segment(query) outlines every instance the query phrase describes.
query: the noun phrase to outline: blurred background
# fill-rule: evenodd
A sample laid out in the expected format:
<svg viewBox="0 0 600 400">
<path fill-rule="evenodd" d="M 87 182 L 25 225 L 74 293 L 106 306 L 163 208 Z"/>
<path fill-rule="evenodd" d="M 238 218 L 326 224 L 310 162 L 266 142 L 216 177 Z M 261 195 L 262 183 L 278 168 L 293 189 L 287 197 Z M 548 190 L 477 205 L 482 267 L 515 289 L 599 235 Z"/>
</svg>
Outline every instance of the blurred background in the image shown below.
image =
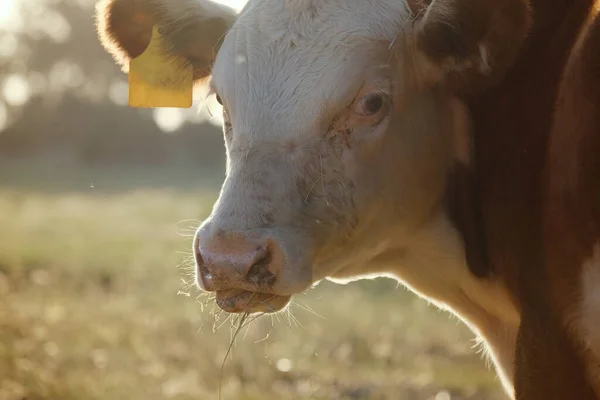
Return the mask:
<svg viewBox="0 0 600 400">
<path fill-rule="evenodd" d="M 457 321 L 420 300 L 392 281 L 383 279 L 341 286 L 325 283 L 297 299 L 287 312 L 250 321 L 233 340 L 237 320 L 222 313 L 191 285 L 191 234 L 210 210 L 224 176 L 224 151 L 217 103 L 197 92 L 193 109 L 134 110 L 127 106 L 127 79 L 98 44 L 93 19 L 93 0 L 0 0 L 0 400 L 171 399 L 218 400 L 220 388 L 223 400 L 326 399 L 476 400 L 502 398 L 499 383 L 478 350 L 472 334 Z M 238 9 L 244 1 L 228 2 Z"/>
</svg>

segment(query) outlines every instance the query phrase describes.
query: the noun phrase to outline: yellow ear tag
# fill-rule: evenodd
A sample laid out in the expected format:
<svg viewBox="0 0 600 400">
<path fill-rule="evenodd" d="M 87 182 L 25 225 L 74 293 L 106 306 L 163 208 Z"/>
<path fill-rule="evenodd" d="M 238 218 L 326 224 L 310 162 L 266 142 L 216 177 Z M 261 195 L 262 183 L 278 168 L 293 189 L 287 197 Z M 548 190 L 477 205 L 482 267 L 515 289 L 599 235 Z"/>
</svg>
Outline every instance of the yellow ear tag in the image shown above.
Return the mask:
<svg viewBox="0 0 600 400">
<path fill-rule="evenodd" d="M 154 25 L 150 42 L 144 53 L 130 61 L 129 76 L 129 106 L 143 108 L 166 107 L 190 108 L 192 104 L 193 82 L 193 67 L 181 57 L 174 56 L 166 52 L 158 27 Z"/>
</svg>

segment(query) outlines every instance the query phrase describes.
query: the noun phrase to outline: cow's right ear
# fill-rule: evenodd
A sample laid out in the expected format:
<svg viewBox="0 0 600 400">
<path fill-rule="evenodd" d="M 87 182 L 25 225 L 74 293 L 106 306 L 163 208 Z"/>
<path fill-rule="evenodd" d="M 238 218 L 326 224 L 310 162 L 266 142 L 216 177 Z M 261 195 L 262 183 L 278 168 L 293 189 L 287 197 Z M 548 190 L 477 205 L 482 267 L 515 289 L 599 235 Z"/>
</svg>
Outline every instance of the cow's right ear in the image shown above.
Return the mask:
<svg viewBox="0 0 600 400">
<path fill-rule="evenodd" d="M 413 36 L 419 57 L 427 65 L 423 65 L 432 80 L 443 81 L 461 89 L 466 89 L 466 86 L 490 80 L 502 74 L 513 62 L 530 28 L 531 18 L 530 0 L 408 0 L 414 15 Z"/>
<path fill-rule="evenodd" d="M 193 67 L 194 81 L 209 77 L 212 64 L 221 40 L 234 23 L 237 15 L 236 11 L 228 7 L 205 0 L 100 0 L 96 5 L 96 20 L 99 37 L 103 46 L 122 67 L 124 72 L 128 72 L 129 61 L 138 56 L 145 50 L 150 42 L 154 24 L 160 29 L 169 53 L 185 58 Z"/>
</svg>

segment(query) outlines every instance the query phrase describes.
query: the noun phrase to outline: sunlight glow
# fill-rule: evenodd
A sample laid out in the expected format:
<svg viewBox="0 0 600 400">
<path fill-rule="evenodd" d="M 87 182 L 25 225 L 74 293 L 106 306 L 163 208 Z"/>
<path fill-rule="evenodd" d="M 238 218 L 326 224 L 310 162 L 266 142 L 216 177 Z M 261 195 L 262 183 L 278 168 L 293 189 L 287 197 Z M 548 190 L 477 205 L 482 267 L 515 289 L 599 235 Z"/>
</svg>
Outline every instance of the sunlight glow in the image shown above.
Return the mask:
<svg viewBox="0 0 600 400">
<path fill-rule="evenodd" d="M 166 133 L 170 133 L 174 132 L 180 128 L 185 124 L 185 117 L 183 111 L 177 108 L 159 108 L 153 110 L 153 116 L 156 124 L 162 131 Z"/>
<path fill-rule="evenodd" d="M 26 78 L 20 74 L 13 74 L 8 76 L 4 82 L 2 90 L 2 95 L 6 102 L 13 106 L 21 106 L 25 104 L 29 101 L 31 94 L 31 88 Z"/>
<path fill-rule="evenodd" d="M 239 11 L 247 2 L 247 0 L 211 0 L 214 2 L 224 4 L 229 6 Z"/>
<path fill-rule="evenodd" d="M 110 85 L 108 91 L 108 95 L 112 102 L 118 105 L 124 106 L 128 104 L 128 94 L 129 88 L 127 82 L 122 80 L 114 80 Z"/>
<path fill-rule="evenodd" d="M 289 372 L 292 368 L 292 361 L 286 358 L 282 358 L 276 361 L 276 367 L 279 371 L 284 372 Z"/>
<path fill-rule="evenodd" d="M 72 28 L 66 17 L 59 12 L 51 10 L 45 10 L 43 18 L 37 19 L 31 22 L 31 28 L 43 32 L 53 40 L 58 43 L 63 43 L 70 37 Z"/>
<path fill-rule="evenodd" d="M 85 82 L 86 78 L 81 66 L 74 62 L 69 60 L 60 60 L 51 67 L 48 73 L 48 79 L 51 91 L 64 91 L 71 87 L 73 89 L 82 86 Z"/>
<path fill-rule="evenodd" d="M 446 391 L 441 391 L 443 392 L 439 392 L 435 397 L 435 400 L 451 400 L 451 394 Z"/>
<path fill-rule="evenodd" d="M 7 31 L 16 31 L 21 29 L 23 25 L 22 17 L 19 9 L 18 2 L 20 0 L 0 0 L 0 27 Z"/>
</svg>

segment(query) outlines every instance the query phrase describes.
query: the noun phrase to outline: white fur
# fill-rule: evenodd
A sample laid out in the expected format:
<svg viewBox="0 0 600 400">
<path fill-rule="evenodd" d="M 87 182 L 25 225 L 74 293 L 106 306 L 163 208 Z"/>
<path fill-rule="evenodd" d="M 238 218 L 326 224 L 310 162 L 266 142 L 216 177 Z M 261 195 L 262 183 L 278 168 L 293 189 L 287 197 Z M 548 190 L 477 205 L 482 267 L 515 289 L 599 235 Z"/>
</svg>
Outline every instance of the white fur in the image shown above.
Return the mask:
<svg viewBox="0 0 600 400">
<path fill-rule="evenodd" d="M 462 320 L 482 340 L 488 355 L 491 359 L 506 391 L 510 396 L 514 398 L 513 377 L 513 364 L 517 333 L 520 322 L 520 317 L 504 285 L 498 280 L 481 280 L 476 278 L 469 272 L 466 262 L 463 245 L 458 233 L 444 215 L 440 215 L 427 226 L 407 239 L 411 244 L 408 250 L 395 247 L 393 243 L 404 242 L 403 238 L 373 250 L 378 255 L 364 264 L 360 270 L 342 269 L 332 281 L 343 283 L 364 278 L 366 274 L 372 277 L 385 275 L 397 279 L 414 292 L 437 306 L 450 312 Z M 348 263 L 353 265 L 352 259 L 355 255 L 350 253 Z"/>
<path fill-rule="evenodd" d="M 474 277 L 467 267 L 462 242 L 458 233 L 447 219 L 442 216 L 415 238 L 415 247 L 402 265 L 397 266 L 394 273 L 415 292 L 457 316 L 464 322 L 482 339 L 488 354 L 494 364 L 506 391 L 513 397 L 513 363 L 517 332 L 520 322 L 520 318 L 507 290 L 499 279 L 482 280 Z"/>
<path fill-rule="evenodd" d="M 402 24 L 410 18 L 410 13 L 404 2 L 395 0 L 287 0 L 283 1 L 255 0 L 249 2 L 222 44 L 213 69 L 212 85 L 225 102 L 236 129 L 251 135 L 255 131 L 263 137 L 270 135 L 297 135 L 315 130 L 316 126 L 308 126 L 307 116 L 318 116 L 324 108 L 343 105 L 361 87 L 361 72 L 376 59 L 384 65 L 390 54 L 386 47 L 402 28 Z M 245 60 L 243 64 L 231 62 L 235 60 Z M 263 115 L 268 108 L 270 116 Z M 275 120 L 277 126 L 269 126 Z"/>
</svg>

